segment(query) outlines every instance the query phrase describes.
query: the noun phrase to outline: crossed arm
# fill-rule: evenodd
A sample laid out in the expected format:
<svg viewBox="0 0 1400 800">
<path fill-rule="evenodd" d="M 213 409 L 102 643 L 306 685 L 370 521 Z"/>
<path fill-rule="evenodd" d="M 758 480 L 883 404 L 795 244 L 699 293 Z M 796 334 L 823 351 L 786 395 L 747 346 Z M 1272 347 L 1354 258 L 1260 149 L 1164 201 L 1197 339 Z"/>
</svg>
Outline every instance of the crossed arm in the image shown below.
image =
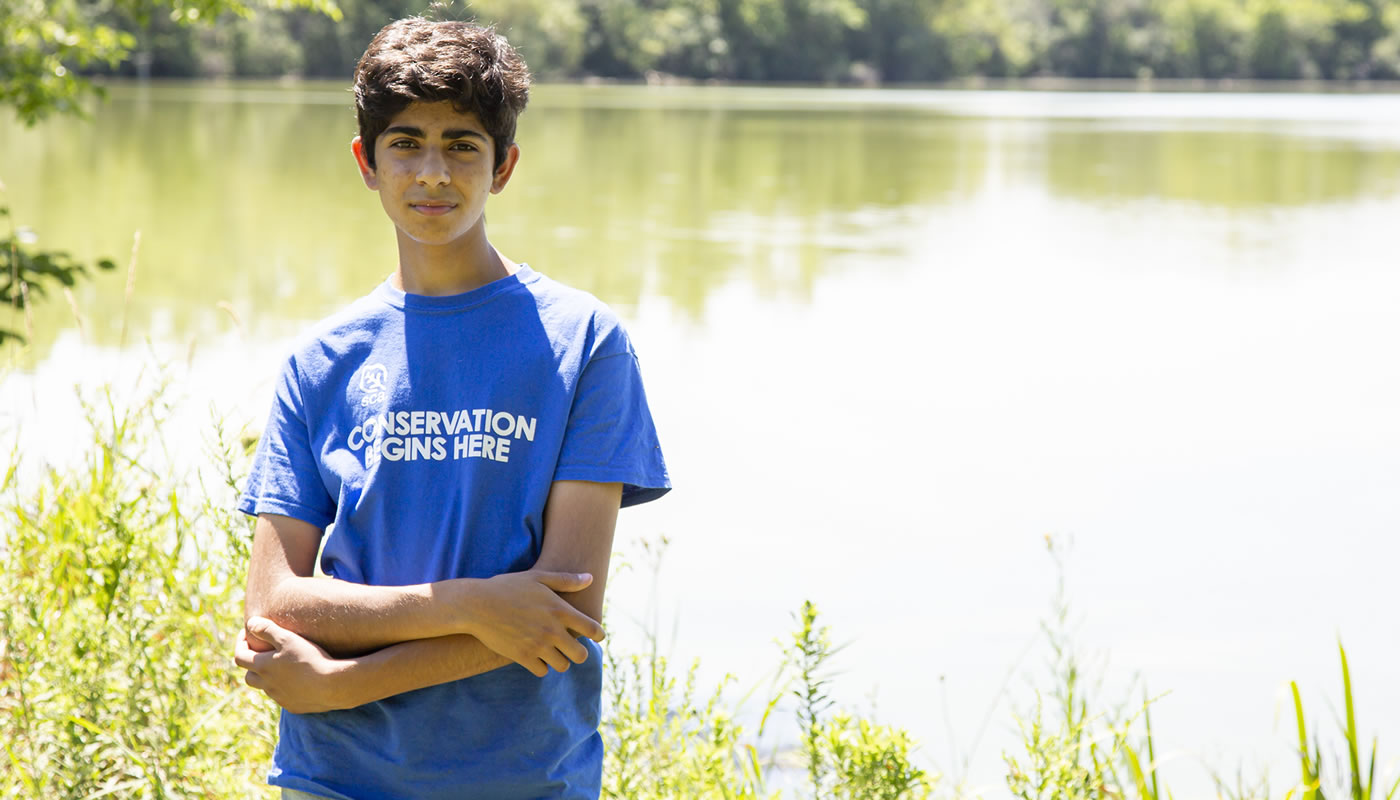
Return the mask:
<svg viewBox="0 0 1400 800">
<path fill-rule="evenodd" d="M 544 516 L 544 542 L 540 557 L 531 570 L 483 579 L 455 579 L 411 586 L 370 586 L 311 576 L 322 530 L 299 520 L 267 514 L 259 517 L 250 562 L 244 627 L 235 650 L 235 663 L 247 671 L 246 683 L 265 692 L 290 712 L 303 713 L 353 707 L 407 691 L 476 675 L 515 662 L 541 677 L 551 668 L 562 671 L 588 657 L 577 635 L 602 640 L 600 620 L 614 529 L 621 496 L 621 485 L 559 480 L 552 485 Z"/>
</svg>

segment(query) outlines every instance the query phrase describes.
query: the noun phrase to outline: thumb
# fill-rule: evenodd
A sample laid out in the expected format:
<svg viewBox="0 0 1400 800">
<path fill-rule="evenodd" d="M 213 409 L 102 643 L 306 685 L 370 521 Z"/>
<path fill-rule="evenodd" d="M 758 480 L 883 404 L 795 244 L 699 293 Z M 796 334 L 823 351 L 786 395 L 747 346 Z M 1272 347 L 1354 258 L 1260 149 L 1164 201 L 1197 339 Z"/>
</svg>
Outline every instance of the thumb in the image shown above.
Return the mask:
<svg viewBox="0 0 1400 800">
<path fill-rule="evenodd" d="M 261 617 L 251 617 L 245 627 L 249 634 L 264 642 L 271 644 L 280 649 L 285 642 L 288 632 L 269 619 Z"/>
<path fill-rule="evenodd" d="M 582 590 L 592 583 L 592 575 L 588 573 L 542 572 L 537 577 L 538 582 L 557 592 L 576 592 Z"/>
</svg>

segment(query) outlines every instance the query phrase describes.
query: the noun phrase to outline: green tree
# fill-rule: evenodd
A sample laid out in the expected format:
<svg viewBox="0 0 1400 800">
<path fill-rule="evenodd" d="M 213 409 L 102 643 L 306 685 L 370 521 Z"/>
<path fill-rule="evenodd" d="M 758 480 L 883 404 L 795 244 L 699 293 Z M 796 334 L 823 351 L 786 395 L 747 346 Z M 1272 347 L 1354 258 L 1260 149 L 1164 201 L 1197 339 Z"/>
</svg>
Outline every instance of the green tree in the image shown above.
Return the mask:
<svg viewBox="0 0 1400 800">
<path fill-rule="evenodd" d="M 1244 76 L 1250 23 L 1248 12 L 1241 4 L 1232 0 L 1171 0 L 1163 3 L 1162 22 L 1170 50 L 1157 70 L 1162 77 L 1219 79 Z"/>
<path fill-rule="evenodd" d="M 638 2 L 634 0 L 579 0 L 578 5 L 586 31 L 582 37 L 586 47 L 578 66 L 583 72 L 610 77 L 637 78 L 653 71 L 699 78 L 719 78 L 752 77 L 734 69 L 732 42 L 727 38 L 722 12 L 723 0 L 666 0 L 662 2 Z M 512 37 L 512 41 L 529 57 L 529 41 Z"/>
<path fill-rule="evenodd" d="M 863 0 L 868 23 L 852 36 L 852 58 L 873 68 L 880 80 L 894 82 L 916 82 L 937 80 L 953 76 L 953 68 L 947 55 L 947 48 L 934 36 L 933 21 L 935 4 L 921 0 Z"/>
<path fill-rule="evenodd" d="M 942 46 L 950 65 L 952 77 L 980 74 L 994 77 L 1016 77 L 1031 71 L 1044 46 L 1038 40 L 1043 38 L 1048 27 L 1048 20 L 1038 4 L 1014 3 L 1003 0 L 945 0 L 933 15 L 932 27 Z"/>
<path fill-rule="evenodd" d="M 482 22 L 490 22 L 518 48 L 535 75 L 571 74 L 575 72 L 583 55 L 585 31 L 585 20 L 578 4 L 572 0 L 477 0 L 471 4 L 471 10 Z"/>
<path fill-rule="evenodd" d="M 130 58 L 139 41 L 132 31 L 121 29 L 116 20 L 126 18 L 144 30 L 163 16 L 175 25 L 187 27 L 211 24 L 225 15 L 249 18 L 258 4 L 268 8 L 309 7 L 337 20 L 342 15 L 334 0 L 260 0 L 254 4 L 236 0 L 111 0 L 101 3 L 84 0 L 8 0 L 0 5 L 0 105 L 11 106 L 23 121 L 30 125 L 52 113 L 81 113 L 81 101 L 98 90 L 84 72 L 96 67 L 115 68 Z"/>
<path fill-rule="evenodd" d="M 845 79 L 849 68 L 851 44 L 869 22 L 866 7 L 854 0 L 720 0 L 719 11 L 725 37 L 738 76 L 753 80 L 788 81 L 831 81 Z"/>
<path fill-rule="evenodd" d="M 52 114 L 83 115 L 83 100 L 101 92 L 89 76 L 92 71 L 113 70 L 131 58 L 139 43 L 138 35 L 119 26 L 123 19 L 149 35 L 154 23 L 169 23 L 181 28 L 212 24 L 222 16 L 250 17 L 255 7 L 240 0 L 5 0 L 0 3 L 0 107 L 10 107 L 24 124 L 32 125 Z M 5 297 L 16 310 L 24 307 L 35 295 L 43 295 L 43 281 L 71 284 L 74 276 L 84 274 L 83 265 L 75 264 L 63 252 L 26 252 L 18 228 L 11 226 L 2 265 L 7 268 Z M 338 20 L 341 12 L 333 0 L 259 0 L 267 8 L 307 7 Z M 7 337 L 21 338 L 16 332 L 0 329 L 0 341 Z M 9 218 L 9 207 L 0 205 L 0 215 Z M 145 35 L 147 54 L 153 39 Z M 110 262 L 105 260 L 98 265 L 109 268 Z"/>
</svg>

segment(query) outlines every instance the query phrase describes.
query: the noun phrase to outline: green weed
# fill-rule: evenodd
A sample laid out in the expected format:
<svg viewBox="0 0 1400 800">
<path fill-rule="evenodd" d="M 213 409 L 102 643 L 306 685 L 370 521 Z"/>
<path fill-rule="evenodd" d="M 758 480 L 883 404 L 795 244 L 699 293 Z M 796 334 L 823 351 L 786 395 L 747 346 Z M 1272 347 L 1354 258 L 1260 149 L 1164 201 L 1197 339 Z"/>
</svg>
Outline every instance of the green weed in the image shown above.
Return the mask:
<svg viewBox="0 0 1400 800">
<path fill-rule="evenodd" d="M 83 798 L 161 798 L 266 796 L 261 778 L 270 757 L 273 706 L 244 688 L 231 664 L 232 636 L 237 630 L 247 527 L 236 523 L 156 463 L 157 432 L 168 412 L 158 388 L 142 393 L 135 404 L 123 409 L 110 388 L 92 395 L 86 405 L 93 445 L 80 464 L 64 470 L 48 469 L 33 486 L 19 487 L 20 453 L 15 453 L 3 483 L 3 525 L 0 534 L 0 736 L 6 751 L 0 763 L 0 792 L 6 797 Z M 226 474 L 236 474 L 238 452 L 222 453 Z"/>
<path fill-rule="evenodd" d="M 906 731 L 857 718 L 842 710 L 827 718 L 834 702 L 829 695 L 831 680 L 828 661 L 842 648 L 832 646 L 830 628 L 818 624 L 819 613 L 812 601 L 805 601 L 797 618 L 798 624 L 785 651 L 786 668 L 796 672 L 792 694 L 798 701 L 796 716 L 801 730 L 804 760 L 814 797 L 841 800 L 922 800 L 930 796 L 937 781 L 910 761 L 915 744 Z"/>
<path fill-rule="evenodd" d="M 1375 788 L 1376 762 L 1379 742 L 1373 738 L 1366 769 L 1362 771 L 1361 745 L 1357 731 L 1351 679 L 1345 648 L 1338 642 L 1342 673 L 1345 715 L 1343 730 L 1348 767 L 1347 780 L 1331 789 L 1331 797 L 1352 800 L 1392 800 L 1400 790 L 1400 777 L 1383 796 Z M 1301 800 L 1327 800 L 1328 794 L 1324 790 L 1320 737 L 1315 732 L 1313 750 L 1309 754 L 1307 729 L 1301 697 L 1296 682 L 1290 683 L 1298 730 L 1299 752 L 1302 774 L 1300 784 L 1288 793 L 1290 799 L 1296 795 Z"/>
</svg>

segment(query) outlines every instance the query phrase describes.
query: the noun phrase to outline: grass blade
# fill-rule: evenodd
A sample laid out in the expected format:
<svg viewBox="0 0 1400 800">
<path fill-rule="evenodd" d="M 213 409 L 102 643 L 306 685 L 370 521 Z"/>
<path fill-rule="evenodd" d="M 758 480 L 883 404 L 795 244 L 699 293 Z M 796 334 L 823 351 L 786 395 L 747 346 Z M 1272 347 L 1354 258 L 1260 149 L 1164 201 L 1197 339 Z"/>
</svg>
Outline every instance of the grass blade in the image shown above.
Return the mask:
<svg viewBox="0 0 1400 800">
<path fill-rule="evenodd" d="M 1153 736 L 1150 719 L 1150 708 L 1151 700 L 1146 695 L 1145 690 L 1144 716 L 1146 731 L 1146 741 L 1151 771 L 1151 800 L 1160 800 L 1160 793 L 1159 789 Z"/>
<path fill-rule="evenodd" d="M 1130 745 L 1124 744 L 1124 751 L 1125 758 L 1128 764 L 1131 777 L 1141 800 L 1156 800 L 1155 789 L 1149 788 L 1137 755 L 1134 749 Z M 1155 768 L 1154 770 L 1154 782 L 1155 780 Z"/>
<path fill-rule="evenodd" d="M 38 794 L 38 789 L 33 780 L 29 777 L 28 771 L 19 759 L 10 744 L 6 743 L 6 750 L 8 754 L 14 770 L 14 774 L 18 775 L 20 779 L 29 790 L 32 796 Z"/>
<path fill-rule="evenodd" d="M 1351 795 L 1354 800 L 1369 800 L 1361 776 L 1352 689 L 1345 650 L 1339 640 L 1339 649 L 1341 658 L 1346 716 L 1346 737 L 1351 775 Z"/>
<path fill-rule="evenodd" d="M 1299 691 L 1296 682 L 1290 682 L 1294 702 L 1298 729 L 1300 759 L 1302 770 L 1302 784 L 1303 794 L 1301 800 L 1317 800 L 1318 775 L 1314 771 L 1308 755 L 1304 713 Z"/>
</svg>

